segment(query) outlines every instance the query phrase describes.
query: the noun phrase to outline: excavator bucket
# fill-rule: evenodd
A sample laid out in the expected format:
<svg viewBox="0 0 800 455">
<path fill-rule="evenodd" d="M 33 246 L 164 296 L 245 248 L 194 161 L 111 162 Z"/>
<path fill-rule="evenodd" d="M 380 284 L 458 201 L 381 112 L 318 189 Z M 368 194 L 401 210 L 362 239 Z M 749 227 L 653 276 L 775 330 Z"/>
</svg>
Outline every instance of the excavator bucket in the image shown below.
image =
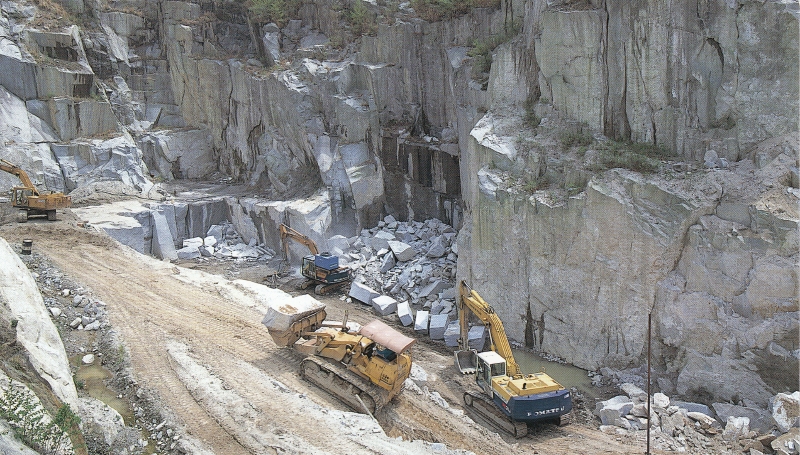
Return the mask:
<svg viewBox="0 0 800 455">
<path fill-rule="evenodd" d="M 462 350 L 454 351 L 455 361 L 455 365 L 462 374 L 475 374 L 477 366 L 477 351 L 471 349 L 469 350 Z"/>
</svg>

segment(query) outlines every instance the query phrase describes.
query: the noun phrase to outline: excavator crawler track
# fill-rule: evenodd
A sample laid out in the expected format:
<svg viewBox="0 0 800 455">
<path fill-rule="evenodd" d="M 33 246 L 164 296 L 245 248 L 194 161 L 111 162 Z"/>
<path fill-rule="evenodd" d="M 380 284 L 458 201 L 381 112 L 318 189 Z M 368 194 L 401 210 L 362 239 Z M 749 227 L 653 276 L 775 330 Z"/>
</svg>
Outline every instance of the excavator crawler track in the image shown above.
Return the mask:
<svg viewBox="0 0 800 455">
<path fill-rule="evenodd" d="M 345 367 L 314 357 L 307 357 L 301 363 L 301 374 L 305 379 L 333 395 L 356 411 L 361 412 L 367 411 L 373 415 L 386 404 L 386 394 L 382 389 L 367 382 L 354 373 L 348 371 Z"/>
<path fill-rule="evenodd" d="M 524 422 L 513 421 L 499 410 L 496 404 L 484 395 L 468 391 L 463 396 L 464 402 L 468 409 L 481 417 L 488 422 L 512 435 L 516 438 L 521 438 L 526 436 L 528 432 L 528 425 Z"/>
</svg>

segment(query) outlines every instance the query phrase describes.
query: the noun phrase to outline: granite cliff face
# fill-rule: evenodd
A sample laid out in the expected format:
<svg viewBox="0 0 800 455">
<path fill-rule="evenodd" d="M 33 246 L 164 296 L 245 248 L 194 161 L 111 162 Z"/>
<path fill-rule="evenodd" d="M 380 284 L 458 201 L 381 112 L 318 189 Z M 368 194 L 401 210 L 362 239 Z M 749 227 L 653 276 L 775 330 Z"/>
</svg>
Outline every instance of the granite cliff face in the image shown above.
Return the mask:
<svg viewBox="0 0 800 455">
<path fill-rule="evenodd" d="M 797 4 L 783 1 L 647 1 L 641 2 L 504 0 L 498 9 L 482 8 L 446 21 L 426 22 L 398 2 L 367 2 L 376 33 L 356 38 L 341 1 L 307 0 L 286 24 L 258 23 L 237 2 L 122 1 L 104 5 L 77 1 L 64 6 L 89 17 L 81 27 L 67 25 L 24 3 L 3 3 L 0 24 L 0 156 L 30 169 L 36 182 L 52 190 L 88 188 L 104 180 L 120 181 L 146 195 L 156 181 L 224 175 L 253 189 L 254 198 L 231 198 L 207 219 L 228 218 L 249 235 L 277 245 L 276 224 L 284 220 L 320 241 L 336 234 L 351 236 L 390 213 L 401 219 L 439 218 L 460 229 L 458 273 L 496 307 L 511 337 L 586 368 L 643 366 L 648 313 L 653 313 L 658 369 L 666 387 L 697 397 L 763 405 L 766 397 L 793 385 L 784 383 L 797 369 L 798 283 L 798 14 Z M 662 151 L 659 170 L 640 173 L 602 164 L 606 151 L 628 141 Z M 571 146 L 565 134 L 585 138 L 582 147 Z M 17 183 L 9 176 L 0 176 L 2 189 Z M 737 386 L 721 380 L 735 375 Z"/>
</svg>

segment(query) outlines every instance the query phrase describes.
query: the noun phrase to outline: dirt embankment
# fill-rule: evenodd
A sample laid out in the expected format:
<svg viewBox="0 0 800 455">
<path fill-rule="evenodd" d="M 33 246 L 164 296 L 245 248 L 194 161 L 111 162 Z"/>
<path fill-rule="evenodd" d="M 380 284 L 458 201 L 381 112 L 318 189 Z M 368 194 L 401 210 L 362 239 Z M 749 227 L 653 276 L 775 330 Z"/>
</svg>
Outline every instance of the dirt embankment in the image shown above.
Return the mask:
<svg viewBox="0 0 800 455">
<path fill-rule="evenodd" d="M 644 442 L 601 433 L 592 422 L 579 421 L 563 429 L 550 425 L 535 426 L 528 437 L 518 440 L 497 433 L 465 416 L 461 404 L 461 392 L 472 383 L 456 372 L 449 352 L 431 342 L 418 342 L 412 353 L 415 362 L 428 374 L 426 380 L 417 382 L 420 390 L 407 390 L 375 417 L 388 438 L 363 415 L 351 414 L 346 406 L 301 379 L 297 371 L 301 355 L 275 345 L 260 322 L 264 313 L 257 308 L 245 306 L 224 297 L 218 285 L 226 279 L 199 273 L 145 257 L 99 233 L 82 228 L 66 212 L 58 223 L 36 222 L 0 227 L 0 235 L 12 243 L 31 238 L 36 251 L 49 257 L 53 264 L 104 302 L 111 322 L 129 352 L 133 375 L 138 385 L 154 392 L 173 424 L 198 448 L 196 453 L 237 454 L 272 453 L 401 453 L 431 451 L 430 446 L 403 445 L 391 438 L 418 439 L 480 454 L 567 453 L 603 454 L 642 453 Z M 363 324 L 375 317 L 367 307 L 347 303 L 336 296 L 324 298 L 331 320 L 343 317 L 346 309 L 350 319 Z"/>
</svg>

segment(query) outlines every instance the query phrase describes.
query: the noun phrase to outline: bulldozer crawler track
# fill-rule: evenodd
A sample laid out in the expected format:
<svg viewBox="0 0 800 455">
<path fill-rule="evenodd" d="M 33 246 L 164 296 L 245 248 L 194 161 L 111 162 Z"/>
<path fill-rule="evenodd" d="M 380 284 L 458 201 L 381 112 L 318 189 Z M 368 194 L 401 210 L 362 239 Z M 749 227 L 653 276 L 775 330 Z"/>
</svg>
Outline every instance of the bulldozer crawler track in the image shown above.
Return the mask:
<svg viewBox="0 0 800 455">
<path fill-rule="evenodd" d="M 463 396 L 464 402 L 468 409 L 496 427 L 512 435 L 517 439 L 525 437 L 529 431 L 526 423 L 514 421 L 501 412 L 494 403 L 487 397 L 482 394 L 466 391 Z"/>
<path fill-rule="evenodd" d="M 358 412 L 365 412 L 364 407 L 355 396 L 359 396 L 369 412 L 373 415 L 386 404 L 386 393 L 378 387 L 368 383 L 357 375 L 349 371 L 345 367 L 314 357 L 307 357 L 301 363 L 301 375 L 307 380 L 334 396 Z"/>
</svg>

